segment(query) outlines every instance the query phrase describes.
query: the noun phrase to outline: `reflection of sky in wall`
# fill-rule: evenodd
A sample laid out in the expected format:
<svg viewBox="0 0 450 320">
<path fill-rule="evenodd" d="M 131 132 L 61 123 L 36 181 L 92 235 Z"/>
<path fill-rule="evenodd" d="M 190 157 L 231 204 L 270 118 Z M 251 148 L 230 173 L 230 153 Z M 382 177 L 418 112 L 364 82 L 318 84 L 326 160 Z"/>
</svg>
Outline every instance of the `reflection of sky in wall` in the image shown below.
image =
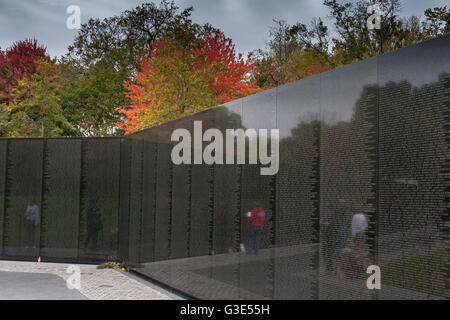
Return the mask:
<svg viewBox="0 0 450 320">
<path fill-rule="evenodd" d="M 450 57 L 448 53 L 450 50 L 450 34 L 443 38 L 432 41 L 438 43 L 435 41 L 443 42 L 448 49 L 446 50 L 436 50 L 434 46 L 425 46 L 421 44 L 416 45 L 412 48 L 408 48 L 408 55 L 403 53 L 405 49 L 401 49 L 381 56 L 379 57 L 380 67 L 379 69 L 380 73 L 379 79 L 380 85 L 384 85 L 388 81 L 398 82 L 407 80 L 415 87 L 421 87 L 426 84 L 436 82 L 441 72 L 445 72 L 450 73 Z M 401 65 L 398 64 L 398 56 L 402 56 Z M 427 63 L 423 63 L 425 59 Z"/>
<path fill-rule="evenodd" d="M 300 123 L 310 123 L 315 120 L 318 120 L 319 116 L 320 88 L 320 74 L 303 80 L 288 84 L 277 89 L 278 96 L 277 99 L 277 125 L 280 131 L 280 139 L 292 136 L 292 130 L 297 127 Z"/>
<path fill-rule="evenodd" d="M 377 62 L 376 58 L 372 58 L 356 63 L 344 66 L 321 75 L 321 83 L 320 104 L 321 120 L 329 124 L 335 124 L 341 121 L 350 121 L 354 111 L 355 106 L 361 96 L 365 87 L 377 84 Z"/>
<path fill-rule="evenodd" d="M 123 11 L 149 1 L 137 0 L 18 0 L 14 1 L 6 0 L 0 0 L 0 46 L 4 48 L 21 39 L 34 37 L 47 46 L 51 56 L 59 56 L 65 53 L 67 48 L 72 42 L 76 34 L 76 30 L 69 30 L 65 27 L 67 18 L 66 9 L 69 5 L 80 5 L 82 13 L 82 23 L 87 22 L 89 18 L 97 17 L 101 18 L 119 14 Z M 272 24 L 272 19 L 283 19 L 291 23 L 298 21 L 308 22 L 314 17 L 326 17 L 327 11 L 320 0 L 175 0 L 182 8 L 193 5 L 195 9 L 193 16 L 195 21 L 199 23 L 204 23 L 208 22 L 224 31 L 226 35 L 233 39 L 239 52 L 248 52 L 258 48 L 263 48 L 268 36 L 268 26 Z M 448 4 L 448 0 L 402 0 L 404 16 L 412 14 L 421 15 L 426 8 Z"/>
</svg>

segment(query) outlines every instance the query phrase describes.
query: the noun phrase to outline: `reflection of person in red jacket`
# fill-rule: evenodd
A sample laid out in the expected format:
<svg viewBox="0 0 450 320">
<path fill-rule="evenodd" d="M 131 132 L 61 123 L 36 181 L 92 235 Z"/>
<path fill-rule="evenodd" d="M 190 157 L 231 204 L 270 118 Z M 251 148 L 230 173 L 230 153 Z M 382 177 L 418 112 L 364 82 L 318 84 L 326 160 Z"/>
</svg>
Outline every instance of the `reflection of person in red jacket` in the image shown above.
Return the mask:
<svg viewBox="0 0 450 320">
<path fill-rule="evenodd" d="M 247 213 L 247 220 L 249 221 L 250 225 L 247 248 L 246 253 L 251 254 L 253 250 L 256 255 L 259 249 L 262 229 L 265 223 L 266 215 L 262 208 L 260 202 L 254 202 L 254 207 L 251 212 Z"/>
</svg>

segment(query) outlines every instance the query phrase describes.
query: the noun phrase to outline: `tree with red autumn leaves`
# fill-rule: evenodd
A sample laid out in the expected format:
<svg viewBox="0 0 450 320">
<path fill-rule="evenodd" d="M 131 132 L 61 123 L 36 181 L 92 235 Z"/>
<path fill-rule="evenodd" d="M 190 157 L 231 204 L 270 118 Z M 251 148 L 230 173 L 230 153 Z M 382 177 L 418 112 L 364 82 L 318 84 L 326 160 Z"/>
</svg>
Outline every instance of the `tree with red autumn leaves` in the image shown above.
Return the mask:
<svg viewBox="0 0 450 320">
<path fill-rule="evenodd" d="M 39 60 L 45 60 L 49 62 L 50 58 L 46 52 L 46 48 L 38 43 L 36 39 L 27 39 L 23 41 L 18 41 L 4 51 L 0 49 L 0 103 L 10 103 L 12 89 L 16 87 L 21 79 L 36 72 L 37 65 Z"/>
<path fill-rule="evenodd" d="M 175 30 L 172 35 L 152 45 L 153 49 L 146 58 L 139 58 L 140 70 L 134 76 L 124 83 L 131 104 L 120 108 L 126 119 L 118 125 L 124 128 L 126 133 L 141 129 L 183 116 L 254 93 L 259 90 L 253 77 L 254 64 L 249 59 L 244 59 L 242 54 L 236 54 L 232 40 L 226 37 L 223 32 L 208 25 L 198 30 L 188 23 L 178 23 L 183 27 L 183 31 Z"/>
<path fill-rule="evenodd" d="M 198 50 L 198 55 L 203 55 L 208 65 L 219 66 L 216 70 L 215 77 L 211 79 L 210 88 L 217 96 L 217 102 L 221 104 L 245 96 L 249 95 L 255 92 L 256 81 L 252 80 L 255 64 L 254 62 L 249 62 L 251 55 L 245 60 L 242 53 L 236 55 L 235 51 L 235 47 L 231 39 L 226 37 L 222 31 L 218 30 L 214 30 L 210 25 L 205 26 L 205 33 L 204 46 Z"/>
</svg>

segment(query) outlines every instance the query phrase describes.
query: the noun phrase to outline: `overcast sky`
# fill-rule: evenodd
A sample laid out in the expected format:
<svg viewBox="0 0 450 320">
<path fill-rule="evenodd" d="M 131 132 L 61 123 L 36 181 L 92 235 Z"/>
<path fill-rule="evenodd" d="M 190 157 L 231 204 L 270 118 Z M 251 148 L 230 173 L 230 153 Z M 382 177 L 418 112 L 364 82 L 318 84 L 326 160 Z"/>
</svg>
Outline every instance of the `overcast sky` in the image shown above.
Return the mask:
<svg viewBox="0 0 450 320">
<path fill-rule="evenodd" d="M 59 56 L 64 54 L 78 31 L 66 29 L 66 21 L 69 16 L 65 11 L 69 5 L 78 5 L 81 9 L 81 23 L 87 22 L 88 18 L 97 17 L 101 18 L 119 14 L 124 10 L 132 8 L 142 3 L 151 1 L 129 0 L 0 0 L 0 46 L 3 50 L 15 41 L 27 38 L 35 38 L 41 43 L 46 45 L 51 56 Z M 322 4 L 323 0 L 176 0 L 177 4 L 182 8 L 192 5 L 194 9 L 193 18 L 195 22 L 202 24 L 207 22 L 223 30 L 226 35 L 232 38 L 236 46 L 237 51 L 246 53 L 258 48 L 263 48 L 268 37 L 268 26 L 272 24 L 272 19 L 282 19 L 292 23 L 299 21 L 306 23 L 314 17 L 326 17 L 328 11 Z M 450 5 L 450 0 L 401 0 L 403 7 L 402 15 L 422 15 L 426 8 L 446 5 Z"/>
</svg>

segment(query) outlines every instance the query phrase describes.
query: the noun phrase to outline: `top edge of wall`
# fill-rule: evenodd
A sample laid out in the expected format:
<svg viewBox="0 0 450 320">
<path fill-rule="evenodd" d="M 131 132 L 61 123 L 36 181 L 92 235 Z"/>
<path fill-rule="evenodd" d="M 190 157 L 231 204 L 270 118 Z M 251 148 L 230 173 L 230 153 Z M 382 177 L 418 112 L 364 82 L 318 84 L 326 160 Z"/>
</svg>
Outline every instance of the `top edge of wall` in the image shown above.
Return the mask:
<svg viewBox="0 0 450 320">
<path fill-rule="evenodd" d="M 178 121 L 185 120 L 194 117 L 196 117 L 201 114 L 217 108 L 225 107 L 232 104 L 235 105 L 241 103 L 247 99 L 261 95 L 265 95 L 284 87 L 297 85 L 302 82 L 306 81 L 310 81 L 315 78 L 319 77 L 323 74 L 329 74 L 345 68 L 354 68 L 354 66 L 368 61 L 377 60 L 381 57 L 387 56 L 393 54 L 397 54 L 415 47 L 424 46 L 436 41 L 441 41 L 446 38 L 450 39 L 450 33 L 442 36 L 427 40 L 416 43 L 415 44 L 382 54 L 353 63 L 344 65 L 339 67 L 320 74 L 318 74 L 305 78 L 287 84 L 259 92 L 248 96 L 233 100 L 229 102 L 223 104 L 217 105 L 202 111 L 175 119 L 165 122 L 161 124 L 143 129 L 124 136 L 124 137 L 129 138 L 139 138 L 134 136 L 135 135 L 164 126 L 169 125 Z"/>
<path fill-rule="evenodd" d="M 84 137 L 76 136 L 64 136 L 60 137 L 0 137 L 0 141 L 13 140 L 31 140 L 35 141 L 42 140 L 65 140 L 69 139 L 74 140 L 85 140 L 106 139 L 122 139 L 125 137 L 123 136 L 96 136 L 90 137 L 82 136 Z"/>
</svg>

